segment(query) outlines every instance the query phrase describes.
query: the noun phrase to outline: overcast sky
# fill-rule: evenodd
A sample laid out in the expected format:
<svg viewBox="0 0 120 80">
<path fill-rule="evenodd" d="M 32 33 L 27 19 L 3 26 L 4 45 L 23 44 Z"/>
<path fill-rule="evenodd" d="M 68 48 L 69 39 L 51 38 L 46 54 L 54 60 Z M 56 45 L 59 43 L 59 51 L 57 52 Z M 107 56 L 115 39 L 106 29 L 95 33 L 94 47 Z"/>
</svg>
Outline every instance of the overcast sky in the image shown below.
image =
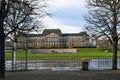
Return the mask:
<svg viewBox="0 0 120 80">
<path fill-rule="evenodd" d="M 62 29 L 60 30 L 64 33 L 77 33 L 81 31 L 82 31 L 83 27 L 85 24 L 85 22 L 83 17 L 84 13 L 88 10 L 85 8 L 86 2 L 85 4 L 85 0 L 50 0 L 49 5 L 49 12 L 50 10 L 53 14 L 51 17 L 47 16 L 46 18 L 45 16 L 44 23 L 46 24 L 46 28 L 51 29 L 51 28 L 54 29 Z"/>
</svg>

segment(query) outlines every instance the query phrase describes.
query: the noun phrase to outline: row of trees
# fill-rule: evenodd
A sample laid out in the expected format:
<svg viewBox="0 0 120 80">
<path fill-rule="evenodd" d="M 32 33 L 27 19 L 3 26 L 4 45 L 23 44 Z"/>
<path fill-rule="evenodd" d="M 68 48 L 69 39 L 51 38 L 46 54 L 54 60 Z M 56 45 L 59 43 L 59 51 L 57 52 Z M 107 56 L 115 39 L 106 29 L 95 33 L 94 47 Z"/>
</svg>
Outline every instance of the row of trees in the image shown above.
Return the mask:
<svg viewBox="0 0 120 80">
<path fill-rule="evenodd" d="M 43 27 L 42 23 L 41 25 L 41 20 L 46 14 L 45 8 L 47 7 L 46 0 L 0 0 L 0 78 L 4 78 L 5 76 L 5 41 L 6 37 L 11 39 L 14 43 L 13 46 L 14 44 L 14 54 L 16 54 L 16 50 L 17 36 L 20 32 L 25 32 L 40 30 L 38 29 Z"/>
</svg>

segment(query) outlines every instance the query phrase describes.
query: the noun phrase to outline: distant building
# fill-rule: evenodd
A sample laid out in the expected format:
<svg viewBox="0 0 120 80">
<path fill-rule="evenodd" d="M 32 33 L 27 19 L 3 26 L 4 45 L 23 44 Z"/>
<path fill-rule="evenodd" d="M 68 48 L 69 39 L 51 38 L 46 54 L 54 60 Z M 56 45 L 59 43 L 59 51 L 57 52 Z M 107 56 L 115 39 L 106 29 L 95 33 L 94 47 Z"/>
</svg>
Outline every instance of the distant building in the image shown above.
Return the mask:
<svg viewBox="0 0 120 80">
<path fill-rule="evenodd" d="M 25 47 L 27 42 L 27 46 L 30 48 L 55 48 L 70 47 L 68 48 L 75 47 L 88 47 L 90 45 L 89 40 L 89 35 L 85 32 L 76 33 L 72 33 L 62 34 L 62 33 L 60 29 L 45 29 L 42 34 L 23 34 L 19 35 L 18 40 L 18 47 L 21 48 Z"/>
<path fill-rule="evenodd" d="M 109 40 L 98 40 L 100 39 L 96 40 L 96 42 L 97 46 L 96 44 L 97 48 L 111 48 L 113 46 L 111 45 Z"/>
</svg>

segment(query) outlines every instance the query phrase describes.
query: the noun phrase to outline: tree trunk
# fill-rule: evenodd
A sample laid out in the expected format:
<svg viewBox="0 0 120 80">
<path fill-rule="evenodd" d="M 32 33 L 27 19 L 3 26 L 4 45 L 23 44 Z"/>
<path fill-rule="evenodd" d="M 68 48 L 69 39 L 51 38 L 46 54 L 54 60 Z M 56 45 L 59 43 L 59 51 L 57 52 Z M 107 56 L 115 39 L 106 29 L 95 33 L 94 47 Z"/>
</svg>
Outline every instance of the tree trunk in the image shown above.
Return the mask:
<svg viewBox="0 0 120 80">
<path fill-rule="evenodd" d="M 1 18 L 0 21 L 0 78 L 5 78 L 5 36 L 3 28 L 3 22 Z"/>
<path fill-rule="evenodd" d="M 16 70 L 16 60 L 17 48 L 17 37 L 16 30 L 13 34 L 13 69 Z M 15 24 L 14 22 L 13 26 Z"/>
<path fill-rule="evenodd" d="M 17 43 L 15 42 L 13 42 L 13 70 L 16 70 L 16 55 L 17 51 L 16 47 Z"/>
<path fill-rule="evenodd" d="M 112 64 L 112 68 L 113 70 L 117 70 L 117 41 L 115 41 L 113 45 L 113 53 Z"/>
</svg>

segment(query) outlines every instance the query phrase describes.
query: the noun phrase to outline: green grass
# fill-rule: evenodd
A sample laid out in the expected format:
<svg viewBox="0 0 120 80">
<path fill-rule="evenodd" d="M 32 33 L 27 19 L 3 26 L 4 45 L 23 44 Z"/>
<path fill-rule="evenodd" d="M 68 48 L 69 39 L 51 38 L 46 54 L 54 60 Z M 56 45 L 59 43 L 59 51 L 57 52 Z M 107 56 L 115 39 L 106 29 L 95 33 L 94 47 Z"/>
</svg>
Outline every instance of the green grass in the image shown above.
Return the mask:
<svg viewBox="0 0 120 80">
<path fill-rule="evenodd" d="M 62 59 L 68 57 L 72 58 L 77 57 L 112 57 L 112 50 L 110 49 L 106 49 L 108 50 L 104 49 L 90 48 L 78 48 L 77 51 L 79 53 L 75 54 L 28 54 L 28 59 L 32 60 L 43 59 L 58 59 L 58 58 Z M 18 50 L 17 53 L 17 59 L 25 59 L 25 51 L 23 50 Z M 11 59 L 12 54 L 11 53 L 9 50 L 7 53 L 6 51 L 6 57 L 7 59 Z M 120 50 L 118 50 L 118 55 L 120 58 Z"/>
<path fill-rule="evenodd" d="M 0 79 L 1 80 L 7 80 L 4 78 L 2 79 Z"/>
</svg>

